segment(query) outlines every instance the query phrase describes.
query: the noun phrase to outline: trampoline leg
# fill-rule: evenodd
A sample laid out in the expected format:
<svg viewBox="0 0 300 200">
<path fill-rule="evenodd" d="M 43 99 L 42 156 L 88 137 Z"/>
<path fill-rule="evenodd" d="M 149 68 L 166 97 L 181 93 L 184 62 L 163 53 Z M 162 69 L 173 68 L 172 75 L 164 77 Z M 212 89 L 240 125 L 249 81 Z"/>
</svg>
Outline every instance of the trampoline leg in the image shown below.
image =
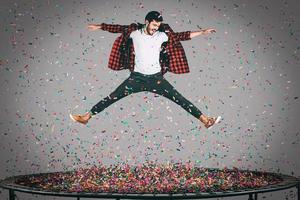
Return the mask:
<svg viewBox="0 0 300 200">
<path fill-rule="evenodd" d="M 77 197 L 77 200 L 80 200 L 80 197 Z"/>
<path fill-rule="evenodd" d="M 255 200 L 253 198 L 253 194 L 249 194 L 249 199 L 247 200 Z"/>
<path fill-rule="evenodd" d="M 258 199 L 258 193 L 253 194 L 255 195 L 254 198 L 256 200 Z"/>
<path fill-rule="evenodd" d="M 297 185 L 298 195 L 298 200 L 300 200 L 300 184 Z"/>
<path fill-rule="evenodd" d="M 9 200 L 15 200 L 15 195 L 14 190 L 10 189 L 9 190 Z"/>
</svg>

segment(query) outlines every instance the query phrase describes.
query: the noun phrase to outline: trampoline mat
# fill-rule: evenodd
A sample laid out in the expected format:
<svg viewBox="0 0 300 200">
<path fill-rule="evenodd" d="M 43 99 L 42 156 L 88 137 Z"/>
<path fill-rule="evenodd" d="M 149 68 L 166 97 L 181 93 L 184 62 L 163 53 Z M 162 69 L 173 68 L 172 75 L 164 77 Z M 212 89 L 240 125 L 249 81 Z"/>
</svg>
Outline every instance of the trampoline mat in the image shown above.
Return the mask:
<svg viewBox="0 0 300 200">
<path fill-rule="evenodd" d="M 72 171 L 35 174 L 16 176 L 5 181 L 5 184 L 16 187 L 28 188 L 30 190 L 50 192 L 77 193 L 106 193 L 129 194 L 174 194 L 197 193 L 210 193 L 234 191 L 246 191 L 271 187 L 277 185 L 281 185 L 288 180 L 279 174 L 257 171 L 240 170 L 236 168 L 230 169 L 225 168 L 219 169 L 197 167 L 190 164 L 183 164 L 179 163 L 173 164 L 156 164 L 148 163 L 143 165 L 132 166 L 124 164 L 105 166 L 103 165 L 86 168 L 82 168 Z"/>
</svg>

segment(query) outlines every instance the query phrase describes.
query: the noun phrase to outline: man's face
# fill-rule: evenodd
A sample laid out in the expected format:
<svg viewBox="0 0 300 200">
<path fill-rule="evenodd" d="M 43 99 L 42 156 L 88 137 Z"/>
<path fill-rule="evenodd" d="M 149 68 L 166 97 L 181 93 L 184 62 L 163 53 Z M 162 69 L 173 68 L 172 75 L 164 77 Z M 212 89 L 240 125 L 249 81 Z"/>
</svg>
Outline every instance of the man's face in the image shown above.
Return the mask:
<svg viewBox="0 0 300 200">
<path fill-rule="evenodd" d="M 158 22 L 154 20 L 149 23 L 148 19 L 147 21 L 146 19 L 146 30 L 149 35 L 153 35 L 158 29 L 161 23 L 162 22 Z"/>
</svg>

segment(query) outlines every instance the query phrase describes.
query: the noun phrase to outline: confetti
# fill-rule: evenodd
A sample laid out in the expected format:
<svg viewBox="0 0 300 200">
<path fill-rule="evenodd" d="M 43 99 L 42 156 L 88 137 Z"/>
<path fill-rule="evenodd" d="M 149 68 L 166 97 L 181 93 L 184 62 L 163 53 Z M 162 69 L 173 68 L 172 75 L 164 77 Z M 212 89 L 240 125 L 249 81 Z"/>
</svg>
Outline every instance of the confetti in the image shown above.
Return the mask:
<svg viewBox="0 0 300 200">
<path fill-rule="evenodd" d="M 19 177 L 15 180 L 15 184 L 45 191 L 62 192 L 74 192 L 123 193 L 186 193 L 209 192 L 220 192 L 228 190 L 239 190 L 263 187 L 274 184 L 280 183 L 282 179 L 275 175 L 262 172 L 241 171 L 236 168 L 230 170 L 226 168 L 222 169 L 212 169 L 196 167 L 191 163 L 157 164 L 148 162 L 143 164 L 132 166 L 125 164 L 111 165 L 107 167 L 103 165 L 95 166 L 88 168 L 81 168 L 77 170 L 68 172 L 58 172 L 42 174 L 28 175 Z"/>
</svg>

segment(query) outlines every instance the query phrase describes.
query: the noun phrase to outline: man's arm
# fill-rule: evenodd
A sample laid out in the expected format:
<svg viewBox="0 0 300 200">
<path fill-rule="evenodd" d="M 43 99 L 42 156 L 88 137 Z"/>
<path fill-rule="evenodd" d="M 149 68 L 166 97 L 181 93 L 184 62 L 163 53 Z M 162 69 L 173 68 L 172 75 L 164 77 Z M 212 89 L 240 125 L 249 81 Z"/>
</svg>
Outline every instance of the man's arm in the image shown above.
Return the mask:
<svg viewBox="0 0 300 200">
<path fill-rule="evenodd" d="M 202 29 L 204 30 L 194 31 L 177 32 L 171 34 L 171 37 L 177 41 L 183 41 L 192 39 L 194 37 L 201 35 L 205 35 L 207 34 L 216 32 L 216 30 L 214 29 Z"/>
<path fill-rule="evenodd" d="M 170 41 L 182 41 L 189 40 L 191 39 L 190 34 L 191 36 L 191 31 L 187 31 L 183 32 L 170 32 L 169 36 L 168 34 Z"/>
<path fill-rule="evenodd" d="M 201 35 L 205 35 L 210 33 L 214 33 L 217 31 L 214 29 L 202 29 L 204 30 L 195 31 L 191 32 L 190 37 L 191 38 Z"/>
<path fill-rule="evenodd" d="M 113 33 L 122 33 L 127 27 L 128 29 L 128 25 L 123 25 L 111 24 L 107 24 L 104 23 L 100 24 L 90 24 L 88 25 L 88 29 L 93 31 L 96 30 L 100 29 L 106 31 Z"/>
</svg>

